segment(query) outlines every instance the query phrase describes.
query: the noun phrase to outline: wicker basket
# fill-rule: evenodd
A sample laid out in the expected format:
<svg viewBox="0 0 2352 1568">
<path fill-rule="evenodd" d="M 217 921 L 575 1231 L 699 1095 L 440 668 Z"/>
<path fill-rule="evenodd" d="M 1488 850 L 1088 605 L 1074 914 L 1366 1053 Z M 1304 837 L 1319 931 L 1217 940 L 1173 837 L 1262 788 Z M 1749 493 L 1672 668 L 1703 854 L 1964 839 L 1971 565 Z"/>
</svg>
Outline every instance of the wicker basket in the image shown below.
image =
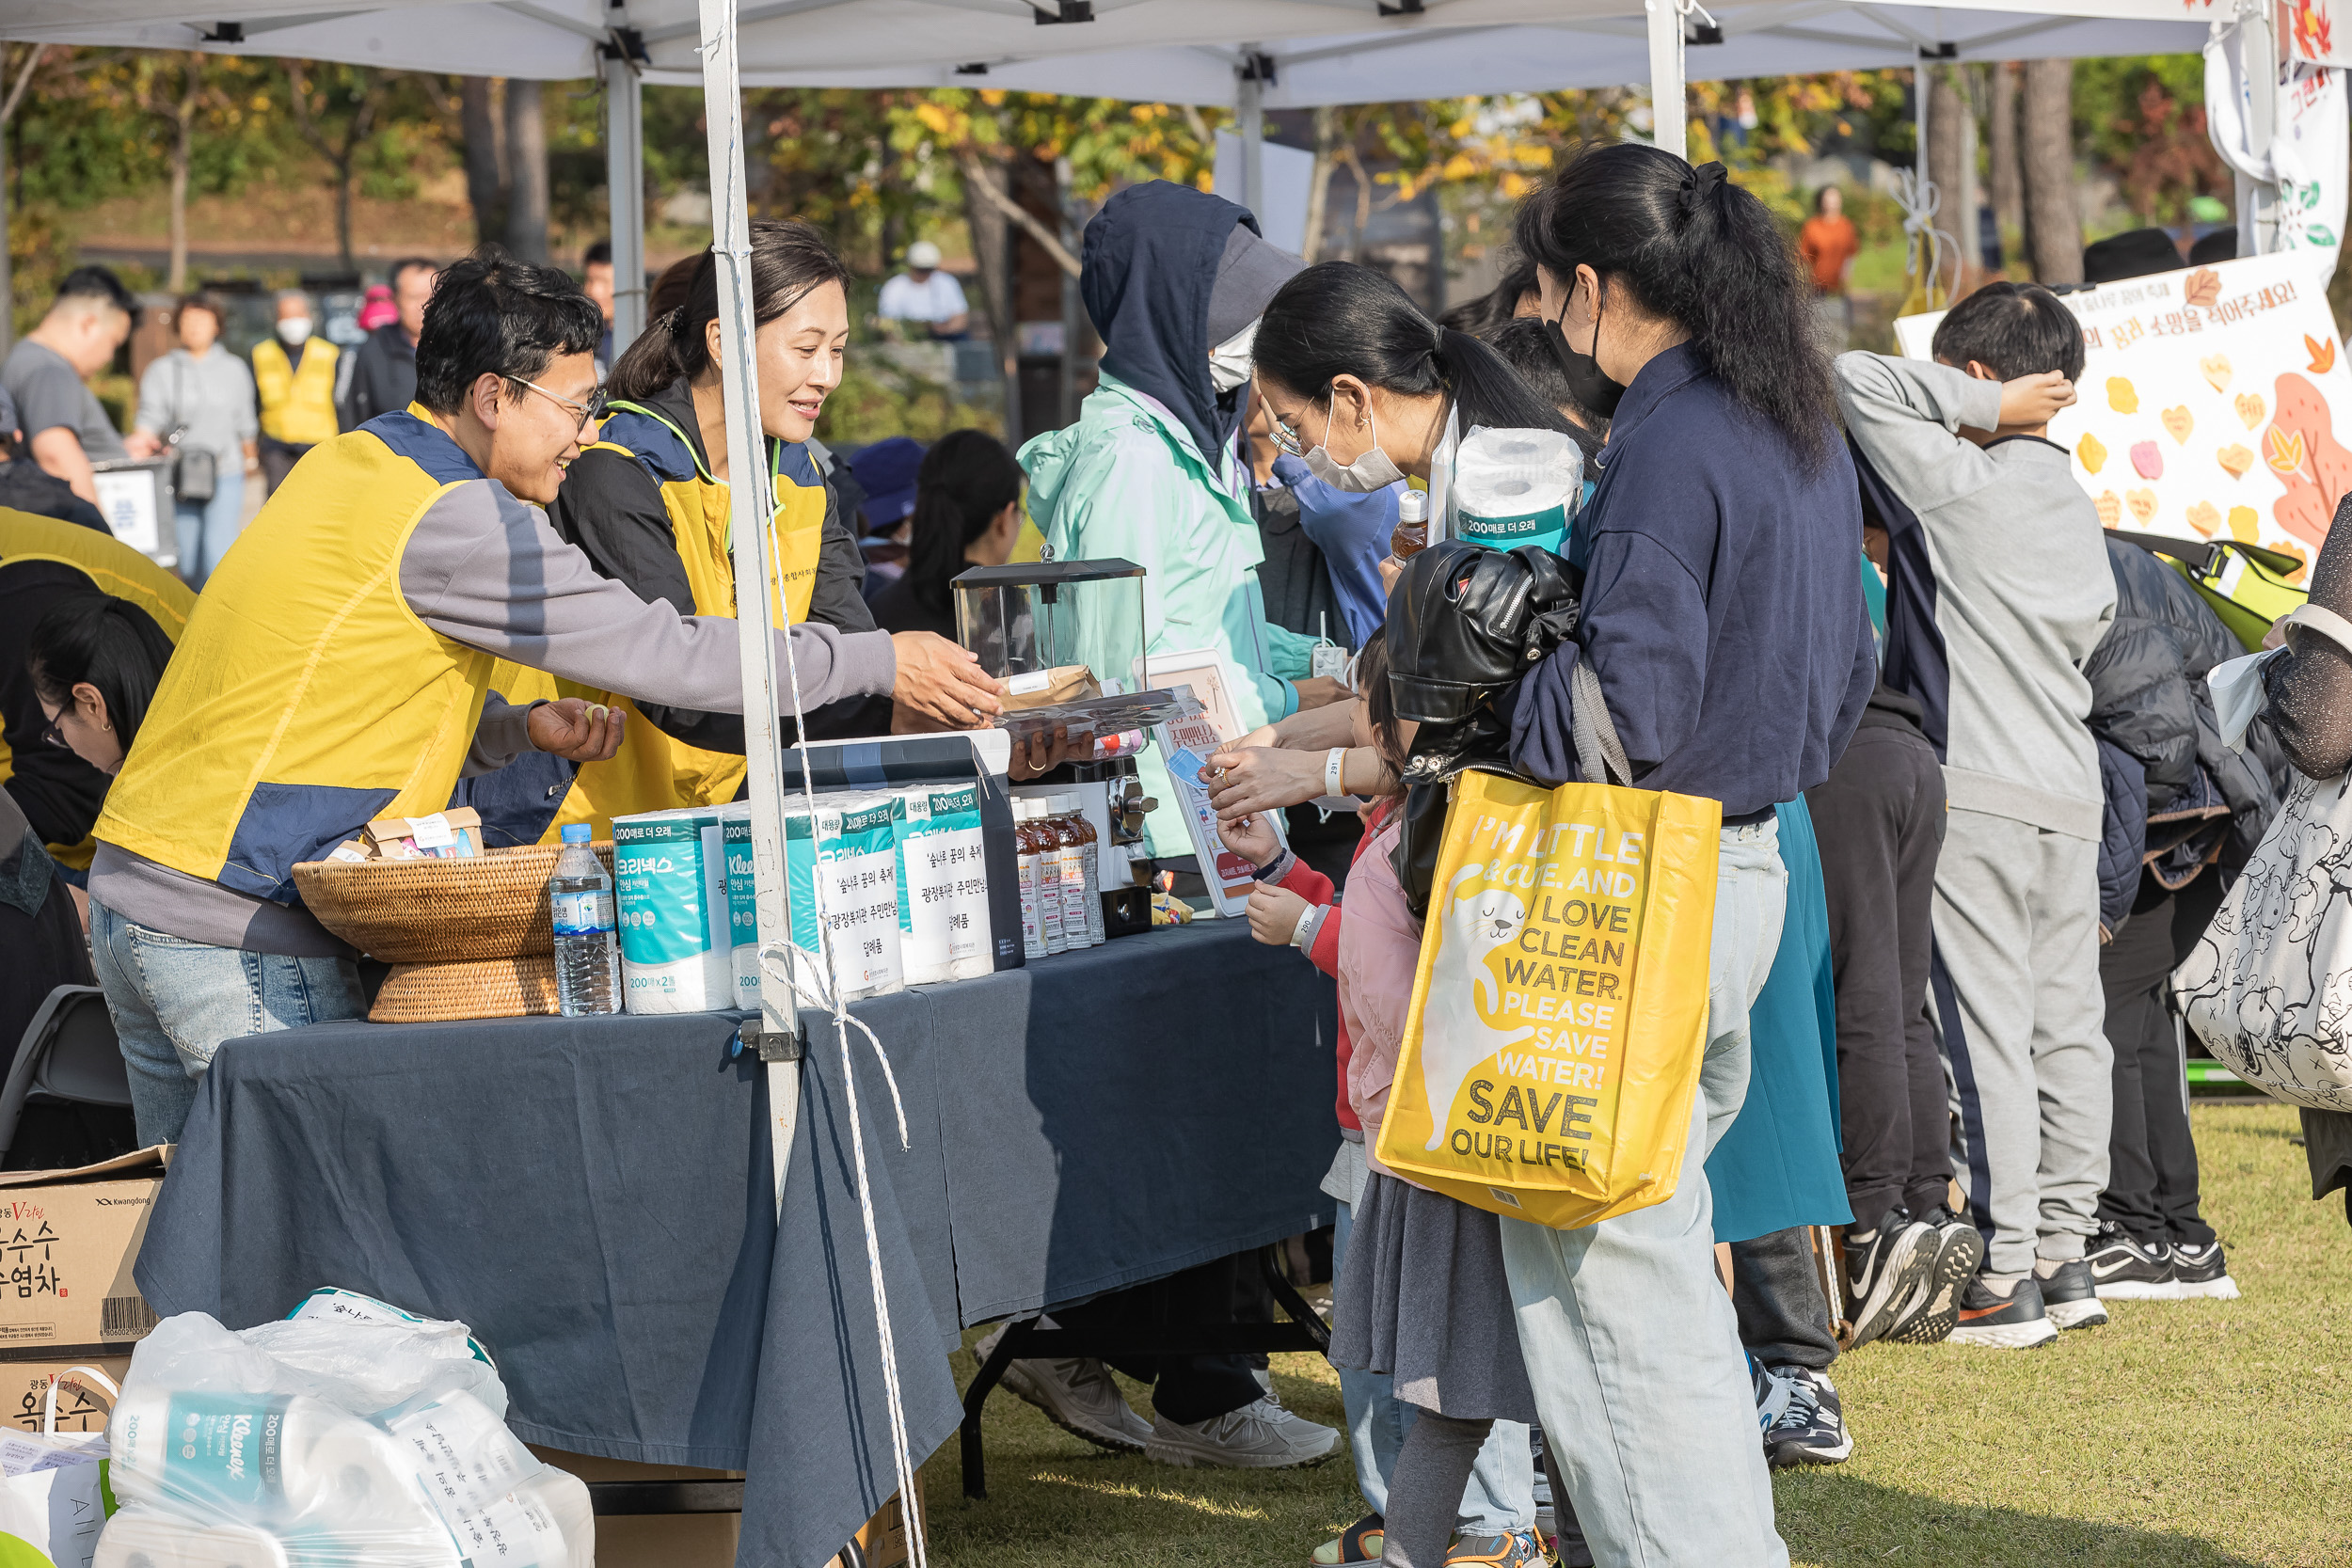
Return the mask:
<svg viewBox="0 0 2352 1568">
<path fill-rule="evenodd" d="M 496 960 L 403 964 L 392 967 L 369 1012 L 370 1021 L 389 1023 L 411 1023 L 559 1014 L 557 970 L 552 956 L 534 955 Z"/>
<path fill-rule="evenodd" d="M 547 889 L 562 847 L 542 844 L 465 859 L 305 863 L 293 870 L 304 904 L 325 927 L 368 955 L 391 964 L 467 962 L 553 954 L 551 917 Z M 612 845 L 607 841 L 593 846 L 609 874 L 612 863 Z"/>
</svg>

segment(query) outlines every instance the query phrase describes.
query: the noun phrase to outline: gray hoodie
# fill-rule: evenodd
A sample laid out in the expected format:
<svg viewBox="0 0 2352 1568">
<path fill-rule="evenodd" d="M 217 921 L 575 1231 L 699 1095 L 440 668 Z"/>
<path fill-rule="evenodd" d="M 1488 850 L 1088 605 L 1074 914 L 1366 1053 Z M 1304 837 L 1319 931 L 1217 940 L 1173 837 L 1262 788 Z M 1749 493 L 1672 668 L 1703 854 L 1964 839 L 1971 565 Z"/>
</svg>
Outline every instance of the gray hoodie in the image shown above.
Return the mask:
<svg viewBox="0 0 2352 1568">
<path fill-rule="evenodd" d="M 2086 724 L 2092 691 L 2080 669 L 2113 618 L 2117 594 L 2096 509 L 2072 475 L 2069 451 L 2039 437 L 2015 436 L 1981 448 L 1956 434 L 1962 426 L 1991 431 L 1999 421 L 2000 386 L 1948 366 L 1856 352 L 1836 360 L 1840 410 L 1857 454 L 1883 485 L 1877 508 L 1891 535 L 1888 679 L 1925 708 L 1930 737 L 1940 742 L 1950 808 L 1992 814 L 2094 842 L 2101 831 L 2103 798 L 2096 749 Z"/>
</svg>

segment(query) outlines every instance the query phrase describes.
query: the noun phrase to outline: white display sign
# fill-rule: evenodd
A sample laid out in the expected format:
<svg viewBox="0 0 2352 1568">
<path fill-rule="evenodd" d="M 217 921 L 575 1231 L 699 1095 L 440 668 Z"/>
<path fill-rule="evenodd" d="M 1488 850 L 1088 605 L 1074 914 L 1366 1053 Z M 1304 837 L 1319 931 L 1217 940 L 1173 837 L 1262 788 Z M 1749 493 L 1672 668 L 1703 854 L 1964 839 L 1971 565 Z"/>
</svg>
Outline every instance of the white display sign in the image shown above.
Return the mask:
<svg viewBox="0 0 2352 1568">
<path fill-rule="evenodd" d="M 2073 470 L 2109 528 L 2263 545 L 2310 562 L 2325 540 L 2338 502 L 2352 484 L 2352 379 L 2325 294 L 2312 279 L 2308 258 L 2287 252 L 2138 277 L 2061 297 L 2084 326 L 2087 356 L 2076 404 L 2051 422 L 2049 437 L 2073 451 Z M 1926 358 L 1940 312 L 1901 318 L 1896 324 L 1899 345 L 1908 356 Z"/>
<path fill-rule="evenodd" d="M 99 508 L 116 538 L 167 566 L 176 564 L 176 531 L 167 544 L 162 523 L 161 487 L 152 469 L 141 467 L 99 471 L 94 474 Z"/>
</svg>

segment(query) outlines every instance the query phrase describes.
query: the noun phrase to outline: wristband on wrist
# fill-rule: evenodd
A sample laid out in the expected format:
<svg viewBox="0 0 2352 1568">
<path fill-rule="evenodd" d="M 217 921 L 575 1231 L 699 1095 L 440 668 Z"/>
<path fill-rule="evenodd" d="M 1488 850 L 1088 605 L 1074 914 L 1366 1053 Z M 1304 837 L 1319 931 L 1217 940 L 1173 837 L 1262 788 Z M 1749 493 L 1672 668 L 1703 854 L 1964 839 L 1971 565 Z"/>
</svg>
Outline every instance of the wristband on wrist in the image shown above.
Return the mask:
<svg viewBox="0 0 2352 1568">
<path fill-rule="evenodd" d="M 1290 945 L 1303 949 L 1308 933 L 1317 915 L 1320 906 L 1310 903 L 1301 912 L 1290 939 Z"/>
<path fill-rule="evenodd" d="M 1324 772 L 1325 795 L 1331 797 L 1343 796 L 1346 792 L 1344 784 L 1346 748 L 1331 748 L 1327 755 Z"/>
</svg>

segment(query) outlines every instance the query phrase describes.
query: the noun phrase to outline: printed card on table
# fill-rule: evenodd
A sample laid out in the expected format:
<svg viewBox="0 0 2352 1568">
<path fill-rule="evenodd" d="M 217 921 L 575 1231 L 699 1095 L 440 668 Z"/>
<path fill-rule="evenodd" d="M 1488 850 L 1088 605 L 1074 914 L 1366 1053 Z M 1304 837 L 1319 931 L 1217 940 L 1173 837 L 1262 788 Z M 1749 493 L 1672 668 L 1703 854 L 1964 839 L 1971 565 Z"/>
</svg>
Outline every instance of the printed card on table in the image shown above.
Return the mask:
<svg viewBox="0 0 2352 1568">
<path fill-rule="evenodd" d="M 2325 540 L 2337 502 L 2352 485 L 2352 373 L 2308 253 L 2288 252 L 2139 277 L 2061 297 L 2084 325 L 2087 356 L 2076 404 L 2051 423 L 2050 437 L 2074 452 L 2073 474 L 2093 499 L 2105 526 L 2187 538 L 2223 538 L 2262 545 L 2311 562 Z M 1895 325 L 1904 354 L 1925 359 L 1940 312 L 1902 318 Z"/>
</svg>

